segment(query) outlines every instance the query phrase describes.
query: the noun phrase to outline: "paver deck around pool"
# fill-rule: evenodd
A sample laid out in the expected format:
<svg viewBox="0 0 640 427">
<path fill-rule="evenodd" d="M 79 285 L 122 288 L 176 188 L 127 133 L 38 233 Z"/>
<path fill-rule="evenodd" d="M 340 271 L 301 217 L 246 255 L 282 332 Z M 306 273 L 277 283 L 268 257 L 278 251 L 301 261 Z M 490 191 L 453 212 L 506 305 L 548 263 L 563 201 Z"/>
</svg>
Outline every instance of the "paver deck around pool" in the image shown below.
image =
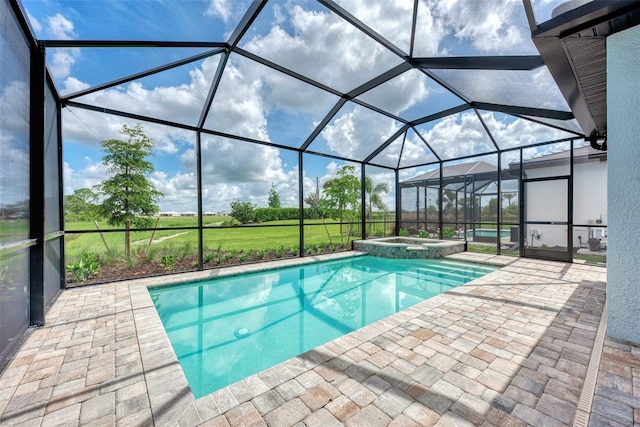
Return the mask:
<svg viewBox="0 0 640 427">
<path fill-rule="evenodd" d="M 33 331 L 0 378 L 0 425 L 24 426 L 81 425 L 137 425 L 223 426 L 232 425 L 306 426 L 525 425 L 568 425 L 588 419 L 590 425 L 640 425 L 640 347 L 606 337 L 598 372 L 589 368 L 594 348 L 600 350 L 597 338 L 605 303 L 606 271 L 604 267 L 465 253 L 453 257 L 504 265 L 500 270 L 414 306 L 200 399 L 194 399 L 145 287 L 176 280 L 175 276 L 122 282 L 64 290 L 49 310 L 45 327 Z M 221 275 L 222 269 L 189 274 L 190 278 Z M 264 268 L 266 264 L 225 269 L 223 273 Z M 597 373 L 597 383 L 586 380 L 588 373 Z M 286 261 L 293 265 L 309 259 Z"/>
</svg>

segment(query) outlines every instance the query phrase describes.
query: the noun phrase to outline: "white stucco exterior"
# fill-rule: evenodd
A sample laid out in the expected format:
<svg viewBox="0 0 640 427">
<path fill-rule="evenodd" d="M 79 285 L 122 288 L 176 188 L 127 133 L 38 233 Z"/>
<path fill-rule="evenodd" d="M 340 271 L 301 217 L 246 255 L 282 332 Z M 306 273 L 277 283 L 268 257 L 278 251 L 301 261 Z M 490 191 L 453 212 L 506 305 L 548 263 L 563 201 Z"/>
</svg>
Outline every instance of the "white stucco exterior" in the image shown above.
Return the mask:
<svg viewBox="0 0 640 427">
<path fill-rule="evenodd" d="M 640 166 L 640 26 L 637 26 L 611 36 L 607 40 L 607 106 L 608 128 L 608 217 L 609 223 L 608 252 L 607 305 L 608 335 L 618 338 L 640 343 Z"/>
<path fill-rule="evenodd" d="M 587 247 L 590 235 L 601 239 L 603 249 L 607 244 L 607 161 L 603 161 L 599 158 L 593 159 L 586 159 L 584 155 L 576 158 L 573 171 L 574 175 L 573 190 L 573 248 Z M 568 180 L 556 180 L 527 183 L 526 199 L 527 221 L 549 221 L 566 222 L 568 218 L 567 200 L 568 190 Z M 527 240 L 527 245 L 537 247 L 544 245 L 566 247 L 567 225 L 529 225 L 526 230 Z M 532 168 L 526 170 L 527 178 L 537 178 L 569 175 L 569 165 Z M 537 236 L 532 237 L 531 233 L 535 228 Z"/>
</svg>

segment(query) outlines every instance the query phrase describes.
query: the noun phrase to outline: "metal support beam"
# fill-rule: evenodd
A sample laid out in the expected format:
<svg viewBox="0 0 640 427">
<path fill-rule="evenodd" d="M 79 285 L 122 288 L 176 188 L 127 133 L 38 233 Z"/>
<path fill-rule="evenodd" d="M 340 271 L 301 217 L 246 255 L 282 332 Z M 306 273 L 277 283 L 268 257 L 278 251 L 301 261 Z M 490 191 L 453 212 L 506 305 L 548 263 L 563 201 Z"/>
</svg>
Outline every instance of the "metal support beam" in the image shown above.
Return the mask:
<svg viewBox="0 0 640 427">
<path fill-rule="evenodd" d="M 299 256 L 303 257 L 304 240 L 305 242 L 304 235 L 304 177 L 303 156 L 303 152 L 299 150 L 298 155 L 298 188 L 299 210 Z"/>
<path fill-rule="evenodd" d="M 136 80 L 174 68 L 218 54 L 224 51 L 223 49 L 215 49 L 177 61 L 161 66 L 115 80 L 99 85 L 88 88 L 68 95 L 64 97 L 64 100 L 69 100 L 116 86 Z"/>
<path fill-rule="evenodd" d="M 412 16 L 411 38 L 410 43 L 410 57 L 413 57 L 415 44 L 415 40 L 417 21 L 417 15 L 419 4 L 419 0 L 414 0 L 414 2 Z"/>
<path fill-rule="evenodd" d="M 406 124 L 399 129 L 375 150 L 366 158 L 362 162 L 368 163 L 385 149 L 389 145 L 394 141 L 410 127 Z"/>
<path fill-rule="evenodd" d="M 65 228 L 64 199 L 64 189 L 63 174 L 64 168 L 62 124 L 62 105 L 52 77 L 47 70 L 47 83 L 52 88 L 51 92 L 55 95 L 56 111 L 56 122 L 55 127 L 57 146 L 57 158 L 58 178 L 58 214 L 59 218 L 58 229 L 62 234 L 59 240 L 60 244 L 60 256 L 59 260 L 58 271 L 65 272 L 65 243 L 64 232 Z M 60 289 L 66 289 L 66 274 L 60 274 Z"/>
<path fill-rule="evenodd" d="M 501 186 L 502 180 L 502 168 L 501 155 L 499 152 L 497 155 L 497 180 L 498 200 L 496 216 L 497 224 L 497 250 L 496 254 L 501 256 L 501 248 L 502 214 L 502 190 Z"/>
<path fill-rule="evenodd" d="M 40 40 L 46 48 L 137 48 L 201 48 L 205 49 L 220 48 L 226 49 L 230 46 L 225 42 L 204 42 L 182 41 L 152 41 L 130 40 Z"/>
<path fill-rule="evenodd" d="M 254 0 L 246 12 L 234 31 L 229 38 L 229 44 L 232 50 L 235 48 L 241 39 L 248 30 L 251 25 L 255 20 L 267 2 L 267 0 Z"/>
<path fill-rule="evenodd" d="M 196 153 L 196 179 L 197 191 L 198 233 L 198 270 L 204 270 L 204 254 L 203 217 L 203 200 L 202 196 L 203 192 L 202 177 L 202 153 L 201 132 L 196 132 L 196 145 L 195 149 Z"/>
<path fill-rule="evenodd" d="M 399 170 L 395 168 L 394 172 L 395 186 L 395 195 L 396 193 L 395 202 L 395 231 L 394 235 L 398 236 L 399 231 L 400 227 L 400 223 L 402 214 L 401 191 L 399 179 Z"/>
<path fill-rule="evenodd" d="M 528 107 L 516 106 L 479 102 L 471 102 L 470 105 L 474 108 L 485 110 L 500 112 L 513 115 L 523 115 L 562 120 L 569 120 L 574 118 L 573 112 L 567 111 L 563 111 Z"/>
<path fill-rule="evenodd" d="M 365 164 L 364 162 L 360 164 L 361 168 L 361 229 L 361 239 L 363 240 L 367 238 L 367 233 L 366 229 L 367 223 L 366 195 L 366 175 Z"/>
<path fill-rule="evenodd" d="M 417 120 L 410 122 L 410 126 L 415 126 L 446 117 L 450 115 L 459 113 L 468 110 L 472 108 L 469 104 L 463 104 L 458 106 L 454 107 L 429 115 Z"/>
<path fill-rule="evenodd" d="M 438 204 L 438 210 L 439 208 L 438 220 L 439 234 L 438 238 L 443 240 L 443 197 L 444 193 L 443 189 L 444 183 L 444 179 L 443 175 L 444 173 L 443 169 L 444 169 L 442 160 L 439 163 L 439 181 Z"/>
<path fill-rule="evenodd" d="M 414 58 L 412 61 L 417 67 L 427 69 L 459 69 L 482 70 L 513 70 L 528 71 L 545 65 L 540 55 L 515 55 L 513 56 L 471 56 L 449 57 L 432 57 Z"/>
<path fill-rule="evenodd" d="M 46 72 L 45 51 L 45 45 L 40 43 L 31 52 L 30 87 L 30 113 L 29 122 L 30 146 L 29 150 L 30 158 L 30 239 L 35 240 L 36 244 L 30 248 L 30 272 L 29 276 L 30 284 L 30 324 L 36 326 L 43 326 L 45 321 L 44 280 L 44 248 L 45 218 L 45 93 Z"/>
<path fill-rule="evenodd" d="M 229 57 L 229 52 L 226 52 L 221 58 L 218 64 L 214 78 L 211 84 L 210 89 L 201 112 L 201 115 L 198 121 L 198 128 L 202 128 L 207 118 L 209 112 L 211 108 L 215 94 L 218 88 L 227 62 Z"/>
<path fill-rule="evenodd" d="M 346 98 L 351 99 L 356 97 L 388 81 L 411 69 L 411 65 L 405 62 L 400 64 L 374 78 L 354 89 L 345 95 Z"/>
<path fill-rule="evenodd" d="M 237 54 L 245 57 L 282 73 L 311 85 L 340 97 L 345 95 L 333 88 L 332 88 L 301 74 L 287 68 L 281 65 L 277 64 L 243 49 L 236 47 L 233 52 Z"/>
<path fill-rule="evenodd" d="M 371 38 L 399 57 L 404 59 L 408 59 L 406 53 L 401 50 L 378 33 L 373 30 L 333 1 L 329 0 L 318 0 L 319 2 L 357 28 Z"/>
<path fill-rule="evenodd" d="M 341 98 L 334 106 L 320 123 L 316 127 L 309 137 L 305 141 L 300 148 L 300 150 L 305 151 L 313 141 L 320 133 L 333 118 L 348 100 Z"/>
</svg>

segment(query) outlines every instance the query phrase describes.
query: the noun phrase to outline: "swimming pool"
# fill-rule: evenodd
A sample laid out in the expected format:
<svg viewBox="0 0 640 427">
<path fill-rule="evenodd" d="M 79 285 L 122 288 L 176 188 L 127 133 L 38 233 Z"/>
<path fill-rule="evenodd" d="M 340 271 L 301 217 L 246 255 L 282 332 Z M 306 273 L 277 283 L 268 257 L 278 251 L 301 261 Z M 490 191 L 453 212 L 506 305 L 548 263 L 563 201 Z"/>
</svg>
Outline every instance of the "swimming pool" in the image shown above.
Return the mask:
<svg viewBox="0 0 640 427">
<path fill-rule="evenodd" d="M 497 230 L 493 229 L 476 229 L 475 232 L 472 230 L 467 230 L 467 238 L 473 238 L 475 233 L 475 237 L 485 237 L 496 238 L 497 234 Z M 501 238 L 510 237 L 510 230 L 501 230 L 500 234 Z"/>
<path fill-rule="evenodd" d="M 249 376 L 366 325 L 495 270 L 495 267 L 442 260 L 395 260 L 366 256 L 360 256 L 341 260 L 316 263 L 175 286 L 150 288 L 149 292 L 194 395 L 198 398 Z"/>
</svg>

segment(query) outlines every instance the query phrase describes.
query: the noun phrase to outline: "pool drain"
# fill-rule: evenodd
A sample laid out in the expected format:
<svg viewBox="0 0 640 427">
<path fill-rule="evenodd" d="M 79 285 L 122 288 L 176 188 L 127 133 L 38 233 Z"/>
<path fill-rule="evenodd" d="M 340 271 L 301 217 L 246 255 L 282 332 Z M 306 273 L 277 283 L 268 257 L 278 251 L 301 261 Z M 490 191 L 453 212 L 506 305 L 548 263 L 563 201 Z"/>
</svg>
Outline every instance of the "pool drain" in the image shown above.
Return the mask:
<svg viewBox="0 0 640 427">
<path fill-rule="evenodd" d="M 235 331 L 234 335 L 239 338 L 243 338 L 249 335 L 249 329 L 247 328 L 239 328 L 239 329 Z"/>
</svg>

